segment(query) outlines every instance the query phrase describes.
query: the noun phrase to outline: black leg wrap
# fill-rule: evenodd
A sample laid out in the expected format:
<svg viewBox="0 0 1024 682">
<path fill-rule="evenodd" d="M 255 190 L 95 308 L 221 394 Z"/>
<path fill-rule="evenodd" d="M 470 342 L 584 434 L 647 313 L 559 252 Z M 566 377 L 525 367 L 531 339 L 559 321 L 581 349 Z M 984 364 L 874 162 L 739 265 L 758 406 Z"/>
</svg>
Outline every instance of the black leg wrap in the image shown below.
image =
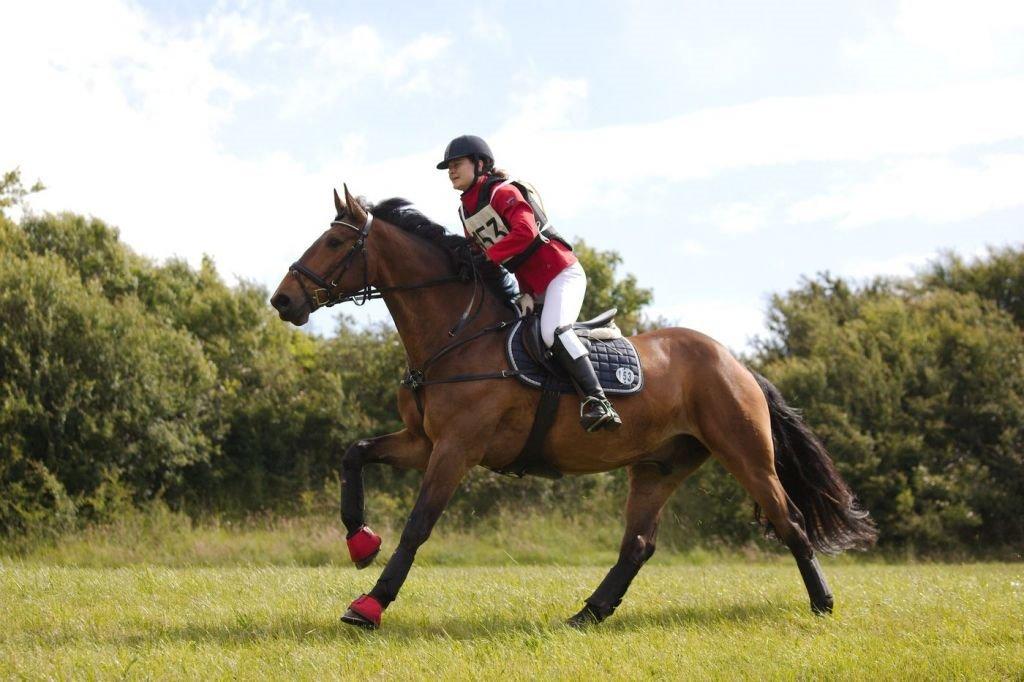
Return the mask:
<svg viewBox="0 0 1024 682">
<path fill-rule="evenodd" d="M 833 595 L 826 581 L 816 557 L 812 556 L 808 558 L 796 558 L 797 564 L 809 595 L 812 612 L 818 615 L 824 615 L 832 612 L 834 604 Z"/>
<path fill-rule="evenodd" d="M 567 624 L 573 627 L 584 627 L 598 624 L 612 614 L 615 607 L 600 607 L 587 602 L 581 610 L 576 614 L 567 620 Z"/>
<path fill-rule="evenodd" d="M 620 559 L 612 568 L 592 595 L 586 599 L 584 608 L 577 614 L 570 619 L 569 623 L 573 625 L 579 625 L 587 623 L 599 623 L 611 615 L 620 604 L 631 583 L 644 563 L 653 553 L 653 546 L 643 549 L 641 556 L 628 559 Z"/>
<path fill-rule="evenodd" d="M 365 523 L 364 508 L 364 493 L 362 471 L 369 445 L 368 441 L 360 440 L 348 448 L 342 457 L 341 468 L 342 479 L 340 509 L 341 518 L 347 532 L 347 536 L 351 537 Z"/>
<path fill-rule="evenodd" d="M 377 582 L 369 594 L 374 598 L 385 608 L 395 600 L 409 572 L 414 561 L 416 552 L 400 544 L 389 560 Z"/>
<path fill-rule="evenodd" d="M 586 600 L 588 604 L 603 607 L 608 607 L 612 610 L 619 605 L 632 580 L 640 570 L 640 564 L 632 562 L 619 560 L 612 568 L 592 595 Z"/>
</svg>

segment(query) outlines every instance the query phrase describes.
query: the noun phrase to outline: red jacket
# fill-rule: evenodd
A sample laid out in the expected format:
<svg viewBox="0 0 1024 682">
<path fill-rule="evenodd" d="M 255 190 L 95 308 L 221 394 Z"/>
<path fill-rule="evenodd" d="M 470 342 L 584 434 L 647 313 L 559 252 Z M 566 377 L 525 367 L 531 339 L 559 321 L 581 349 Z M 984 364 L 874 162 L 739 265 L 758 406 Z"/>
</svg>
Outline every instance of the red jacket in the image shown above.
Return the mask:
<svg viewBox="0 0 1024 682">
<path fill-rule="evenodd" d="M 509 183 L 496 188 L 491 196 L 490 205 L 504 221 L 509 233 L 484 251 L 488 259 L 499 265 L 507 259 L 524 251 L 538 235 L 536 220 L 532 209 L 518 188 Z M 514 273 L 522 290 L 533 295 L 542 295 L 552 280 L 567 267 L 578 261 L 571 250 L 555 239 L 539 247 Z M 487 176 L 482 176 L 460 197 L 467 217 L 476 211 L 479 192 Z M 473 236 L 467 232 L 466 236 L 473 241 Z M 480 244 L 474 240 L 474 246 L 481 248 Z"/>
</svg>

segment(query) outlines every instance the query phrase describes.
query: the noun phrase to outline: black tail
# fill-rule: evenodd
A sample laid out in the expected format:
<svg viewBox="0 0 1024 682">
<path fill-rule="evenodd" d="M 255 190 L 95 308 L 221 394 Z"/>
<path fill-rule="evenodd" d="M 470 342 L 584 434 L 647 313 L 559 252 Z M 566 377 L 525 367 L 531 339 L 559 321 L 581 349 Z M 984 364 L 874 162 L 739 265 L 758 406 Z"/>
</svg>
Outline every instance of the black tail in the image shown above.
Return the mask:
<svg viewBox="0 0 1024 682">
<path fill-rule="evenodd" d="M 802 514 L 806 525 L 806 533 L 813 547 L 824 553 L 833 554 L 849 549 L 865 549 L 873 545 L 877 537 L 877 530 L 867 511 L 860 507 L 852 491 L 838 473 L 825 447 L 804 421 L 796 410 L 787 405 L 778 389 L 758 373 L 752 372 L 768 402 L 775 453 L 775 468 L 786 493 Z M 754 510 L 758 520 L 763 520 L 760 508 Z"/>
</svg>

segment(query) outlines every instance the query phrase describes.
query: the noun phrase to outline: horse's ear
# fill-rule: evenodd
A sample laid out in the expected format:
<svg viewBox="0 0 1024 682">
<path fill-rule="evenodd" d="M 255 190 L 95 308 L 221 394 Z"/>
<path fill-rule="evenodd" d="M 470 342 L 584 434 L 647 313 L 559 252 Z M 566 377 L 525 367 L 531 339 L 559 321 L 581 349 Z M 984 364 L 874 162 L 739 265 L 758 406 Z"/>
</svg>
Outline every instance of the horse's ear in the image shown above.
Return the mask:
<svg viewBox="0 0 1024 682">
<path fill-rule="evenodd" d="M 333 189 L 334 202 L 336 210 L 336 215 L 341 216 L 344 212 L 344 205 L 341 200 L 336 190 L 337 189 Z"/>
<path fill-rule="evenodd" d="M 365 221 L 367 216 L 365 210 L 350 193 L 346 185 L 343 182 L 343 187 L 345 195 L 345 200 L 349 215 L 357 225 L 362 225 Z"/>
</svg>

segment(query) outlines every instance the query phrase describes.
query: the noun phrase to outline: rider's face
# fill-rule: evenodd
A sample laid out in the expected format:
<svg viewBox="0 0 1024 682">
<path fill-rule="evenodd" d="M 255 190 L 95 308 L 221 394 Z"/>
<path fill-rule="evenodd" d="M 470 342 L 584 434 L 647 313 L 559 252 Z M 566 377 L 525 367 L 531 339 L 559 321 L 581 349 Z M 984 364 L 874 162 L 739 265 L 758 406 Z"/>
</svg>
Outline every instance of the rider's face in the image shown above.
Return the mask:
<svg viewBox="0 0 1024 682">
<path fill-rule="evenodd" d="M 474 166 L 469 157 L 462 157 L 451 161 L 448 163 L 448 175 L 454 189 L 461 191 L 465 191 L 474 183 Z"/>
</svg>

